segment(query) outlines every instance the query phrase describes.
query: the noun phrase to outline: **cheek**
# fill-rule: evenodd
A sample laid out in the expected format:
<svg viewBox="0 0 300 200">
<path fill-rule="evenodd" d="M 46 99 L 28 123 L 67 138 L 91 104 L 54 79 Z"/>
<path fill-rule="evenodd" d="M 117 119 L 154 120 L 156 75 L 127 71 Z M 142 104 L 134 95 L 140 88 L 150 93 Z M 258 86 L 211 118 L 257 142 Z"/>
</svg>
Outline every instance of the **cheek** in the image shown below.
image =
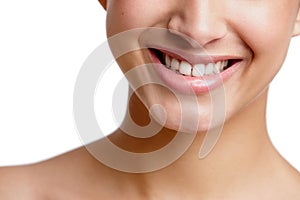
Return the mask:
<svg viewBox="0 0 300 200">
<path fill-rule="evenodd" d="M 295 1 L 288 1 L 284 2 L 280 1 L 262 1 L 260 2 L 253 2 L 252 6 L 248 5 L 248 7 L 239 6 L 239 8 L 231 9 L 231 15 L 236 17 L 231 18 L 235 26 L 236 30 L 240 35 L 243 40 L 252 50 L 255 56 L 275 55 L 283 59 L 286 53 L 291 37 L 294 25 L 294 21 L 296 14 L 298 10 Z"/>
<path fill-rule="evenodd" d="M 116 1 L 112 0 L 107 9 L 106 28 L 108 37 L 109 36 L 111 36 L 134 27 L 135 24 L 137 24 L 137 17 L 133 16 L 139 14 L 140 13 L 135 13 L 134 7 L 133 6 L 130 10 L 131 3 L 132 5 L 133 1 Z"/>
<path fill-rule="evenodd" d="M 148 1 L 140 0 L 112 0 L 107 10 L 107 32 L 108 36 L 114 35 L 114 34 L 131 29 L 138 28 L 143 28 L 147 27 L 160 26 L 165 27 L 168 18 L 168 14 L 171 8 L 166 4 L 168 3 L 163 1 L 157 0 Z"/>
<path fill-rule="evenodd" d="M 236 112 L 236 108 L 241 109 L 248 105 L 260 96 L 264 90 L 269 84 L 279 70 L 284 60 L 288 47 L 291 35 L 292 27 L 292 23 L 288 24 L 287 22 L 292 21 L 292 17 L 288 14 L 285 15 L 277 14 L 285 11 L 276 9 L 277 11 L 269 8 L 269 6 L 264 6 L 268 8 L 260 7 L 252 8 L 248 10 L 244 8 L 232 9 L 231 15 L 228 15 L 229 20 L 234 31 L 242 41 L 252 52 L 250 64 L 243 73 L 240 79 L 236 80 L 237 86 L 235 89 L 227 88 L 229 101 L 228 102 L 229 114 Z M 286 13 L 287 8 L 285 10 Z"/>
<path fill-rule="evenodd" d="M 254 77 L 257 77 L 250 82 L 256 85 L 262 89 L 268 85 L 279 70 L 285 58 L 291 37 L 293 24 L 288 22 L 293 22 L 293 18 L 290 13 L 287 13 L 287 10 L 294 10 L 291 8 L 284 7 L 277 5 L 271 6 L 270 4 L 266 6 L 256 7 L 247 11 L 244 9 L 236 9 L 234 16 L 239 15 L 243 17 L 236 18 L 234 26 L 239 36 L 252 52 L 253 54 L 251 65 L 247 71 L 247 75 Z"/>
</svg>

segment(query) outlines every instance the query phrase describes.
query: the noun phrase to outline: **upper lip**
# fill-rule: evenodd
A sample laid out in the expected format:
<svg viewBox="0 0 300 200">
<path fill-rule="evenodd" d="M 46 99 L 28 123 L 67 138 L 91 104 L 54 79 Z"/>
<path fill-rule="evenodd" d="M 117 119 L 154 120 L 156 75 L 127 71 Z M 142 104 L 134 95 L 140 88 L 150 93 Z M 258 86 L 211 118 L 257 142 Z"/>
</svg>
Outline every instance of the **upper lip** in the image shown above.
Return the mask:
<svg viewBox="0 0 300 200">
<path fill-rule="evenodd" d="M 219 61 L 232 60 L 242 60 L 242 57 L 237 55 L 216 54 L 209 54 L 204 51 L 202 51 L 199 53 L 191 53 L 187 51 L 189 50 L 176 49 L 160 46 L 151 46 L 150 48 L 157 50 L 172 57 L 173 58 L 180 60 L 183 60 L 193 65 L 198 64 L 202 64 L 215 63 Z"/>
</svg>

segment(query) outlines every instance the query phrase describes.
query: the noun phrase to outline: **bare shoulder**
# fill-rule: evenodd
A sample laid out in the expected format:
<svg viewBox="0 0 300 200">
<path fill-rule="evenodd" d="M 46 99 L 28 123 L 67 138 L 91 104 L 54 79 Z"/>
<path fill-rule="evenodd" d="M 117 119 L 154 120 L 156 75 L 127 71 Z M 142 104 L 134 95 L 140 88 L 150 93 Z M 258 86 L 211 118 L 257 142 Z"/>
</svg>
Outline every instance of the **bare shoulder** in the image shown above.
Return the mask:
<svg viewBox="0 0 300 200">
<path fill-rule="evenodd" d="M 278 176 L 274 175 L 277 179 L 273 181 L 273 183 L 277 183 L 276 187 L 274 189 L 271 193 L 277 195 L 272 198 L 273 199 L 291 199 L 300 200 L 300 172 L 286 162 L 286 166 L 285 170 L 279 171 L 278 172 Z"/>
<path fill-rule="evenodd" d="M 7 167 L 0 168 L 0 200 L 17 200 L 21 199 L 24 200 L 47 199 L 51 200 L 53 199 L 57 200 L 64 199 L 87 199 L 85 198 L 79 198 L 88 194 L 93 200 L 92 196 L 98 196 L 98 194 L 94 194 L 95 190 L 103 194 L 107 190 L 103 187 L 108 184 L 112 180 L 110 176 L 107 175 L 107 168 L 93 158 L 84 147 L 82 147 L 45 161 L 25 166 Z"/>
<path fill-rule="evenodd" d="M 300 200 L 300 172 L 295 169 L 294 169 L 292 174 L 293 176 L 293 178 L 290 185 L 290 189 L 289 193 L 291 194 L 291 198 L 289 199 L 298 199 Z"/>
<path fill-rule="evenodd" d="M 4 167 L 0 168 L 0 199 L 7 200 L 16 200 L 20 199 L 29 200 L 33 200 L 37 199 L 40 195 L 37 190 L 35 192 L 34 182 L 31 176 L 32 172 L 28 166 L 16 166 L 14 167 Z"/>
</svg>

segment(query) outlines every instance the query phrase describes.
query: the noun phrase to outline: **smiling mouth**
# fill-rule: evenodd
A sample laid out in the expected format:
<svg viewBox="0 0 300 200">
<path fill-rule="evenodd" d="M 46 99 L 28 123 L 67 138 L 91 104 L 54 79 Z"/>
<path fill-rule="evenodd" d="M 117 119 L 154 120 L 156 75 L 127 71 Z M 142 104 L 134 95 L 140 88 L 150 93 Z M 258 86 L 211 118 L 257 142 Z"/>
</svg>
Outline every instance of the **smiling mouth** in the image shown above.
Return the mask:
<svg viewBox="0 0 300 200">
<path fill-rule="evenodd" d="M 201 77 L 210 76 L 222 73 L 238 62 L 242 61 L 240 60 L 242 59 L 217 59 L 214 61 L 199 63 L 192 64 L 186 60 L 182 59 L 175 58 L 171 55 L 165 52 L 159 51 L 161 50 L 151 48 L 150 51 L 152 51 L 166 68 L 172 71 L 177 74 L 185 76 L 196 77 Z"/>
</svg>

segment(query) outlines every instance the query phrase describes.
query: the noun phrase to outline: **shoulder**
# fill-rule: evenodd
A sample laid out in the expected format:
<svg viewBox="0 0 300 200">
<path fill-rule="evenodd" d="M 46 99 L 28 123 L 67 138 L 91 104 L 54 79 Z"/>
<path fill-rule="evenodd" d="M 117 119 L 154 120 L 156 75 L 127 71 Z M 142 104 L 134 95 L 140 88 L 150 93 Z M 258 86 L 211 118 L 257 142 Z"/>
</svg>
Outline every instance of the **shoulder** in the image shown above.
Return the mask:
<svg viewBox="0 0 300 200">
<path fill-rule="evenodd" d="M 35 183 L 33 179 L 32 178 L 32 171 L 29 166 L 18 166 L 14 167 L 4 167 L 0 168 L 0 199 L 9 200 L 16 200 L 20 199 L 29 200 L 34 200 L 39 198 L 40 196 L 39 192 L 35 190 Z"/>
<path fill-rule="evenodd" d="M 0 168 L 0 199 L 9 200 L 18 200 L 53 199 L 57 200 L 64 199 L 86 199 L 84 198 L 78 198 L 85 194 L 91 194 L 95 191 L 99 191 L 102 187 L 102 192 L 106 191 L 105 190 L 104 186 L 113 180 L 112 176 L 108 176 L 106 167 L 95 160 L 87 151 L 84 147 L 80 148 L 45 161 L 29 165 L 12 167 L 4 167 Z"/>
<path fill-rule="evenodd" d="M 294 169 L 292 173 L 291 174 L 292 177 L 290 182 L 285 184 L 287 186 L 289 186 L 289 188 L 287 188 L 287 194 L 290 194 L 291 196 L 292 197 L 288 199 L 300 199 L 300 172 L 295 169 Z M 283 181 L 284 183 L 284 180 Z"/>
<path fill-rule="evenodd" d="M 275 195 L 271 198 L 274 199 L 295 199 L 300 200 L 300 172 L 293 167 L 288 163 L 286 161 L 284 164 L 283 170 L 279 170 L 278 169 L 277 174 L 272 175 L 275 177 L 271 180 L 273 181 L 269 185 L 274 184 L 275 186 L 274 188 L 270 187 L 269 186 L 270 191 L 269 193 Z"/>
</svg>

